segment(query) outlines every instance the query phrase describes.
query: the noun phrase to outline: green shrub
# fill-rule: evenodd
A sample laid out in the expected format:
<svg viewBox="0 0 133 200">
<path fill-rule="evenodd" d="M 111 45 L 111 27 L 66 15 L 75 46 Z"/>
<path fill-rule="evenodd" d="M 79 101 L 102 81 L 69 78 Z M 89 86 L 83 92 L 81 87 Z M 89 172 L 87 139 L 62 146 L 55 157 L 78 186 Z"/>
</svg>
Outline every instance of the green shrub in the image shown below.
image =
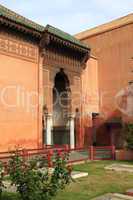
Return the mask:
<svg viewBox="0 0 133 200">
<path fill-rule="evenodd" d="M 3 182 L 4 176 L 4 168 L 2 162 L 0 162 L 0 200 L 1 198 L 2 193 L 4 186 Z"/>
<path fill-rule="evenodd" d="M 15 151 L 9 162 L 9 164 L 8 168 L 12 183 L 12 184 L 16 185 L 17 191 L 20 195 L 22 200 L 48 200 L 55 196 L 59 190 L 64 188 L 66 184 L 69 184 L 71 177 L 69 171 L 66 166 L 67 155 L 64 154 L 62 158 L 57 154 L 55 155 L 54 160 L 54 169 L 53 173 L 50 173 L 48 168 L 47 168 L 45 164 L 42 166 L 43 165 L 41 161 L 45 158 L 38 157 L 30 160 L 27 160 L 23 158 L 19 155 L 18 151 Z M 40 166 L 40 162 L 41 164 L 41 169 Z"/>
<path fill-rule="evenodd" d="M 125 125 L 125 135 L 127 144 L 127 148 L 130 149 L 132 149 L 133 151 L 133 124 L 131 123 L 129 123 Z"/>
</svg>

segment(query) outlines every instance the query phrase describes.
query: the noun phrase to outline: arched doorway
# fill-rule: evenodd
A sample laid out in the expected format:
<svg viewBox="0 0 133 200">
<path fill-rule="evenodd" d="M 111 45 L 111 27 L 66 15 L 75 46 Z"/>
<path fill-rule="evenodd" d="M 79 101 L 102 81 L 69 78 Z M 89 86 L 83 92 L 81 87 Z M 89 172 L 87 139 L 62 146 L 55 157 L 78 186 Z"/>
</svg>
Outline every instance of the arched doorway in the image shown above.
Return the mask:
<svg viewBox="0 0 133 200">
<path fill-rule="evenodd" d="M 71 105 L 70 94 L 71 94 L 70 89 L 70 85 L 69 80 L 63 69 L 59 69 L 61 70 L 56 74 L 54 81 L 53 96 L 53 144 L 63 145 L 64 144 L 68 144 L 70 143 L 69 134 L 69 114 L 71 109 Z"/>
</svg>

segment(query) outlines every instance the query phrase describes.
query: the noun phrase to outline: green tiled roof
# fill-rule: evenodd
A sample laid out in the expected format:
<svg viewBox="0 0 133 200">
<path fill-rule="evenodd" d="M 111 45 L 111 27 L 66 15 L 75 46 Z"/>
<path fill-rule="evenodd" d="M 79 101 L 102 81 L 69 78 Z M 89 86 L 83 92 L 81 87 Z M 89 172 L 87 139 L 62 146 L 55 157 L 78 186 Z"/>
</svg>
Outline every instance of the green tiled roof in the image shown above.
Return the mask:
<svg viewBox="0 0 133 200">
<path fill-rule="evenodd" d="M 0 16 L 2 16 L 6 18 L 11 21 L 16 22 L 14 23 L 20 24 L 27 27 L 39 32 L 42 33 L 45 31 L 46 31 L 64 40 L 68 41 L 81 47 L 86 48 L 88 49 L 89 47 L 85 44 L 81 42 L 77 39 L 71 35 L 63 31 L 61 31 L 61 30 L 50 25 L 48 25 L 45 27 L 38 24 L 20 15 L 5 7 L 1 5 L 0 6 Z"/>
<path fill-rule="evenodd" d="M 71 35 L 61 30 L 50 25 L 47 25 L 45 28 L 45 30 L 54 35 L 61 38 L 62 39 L 66 40 L 78 45 L 79 46 L 86 48 L 89 48 L 88 45 L 85 44 Z"/>
<path fill-rule="evenodd" d="M 12 11 L 1 5 L 0 6 L 0 16 L 2 16 L 10 20 L 15 22 L 16 23 L 23 25 L 36 30 L 37 31 L 42 32 L 44 29 L 44 27 L 24 17 Z"/>
</svg>

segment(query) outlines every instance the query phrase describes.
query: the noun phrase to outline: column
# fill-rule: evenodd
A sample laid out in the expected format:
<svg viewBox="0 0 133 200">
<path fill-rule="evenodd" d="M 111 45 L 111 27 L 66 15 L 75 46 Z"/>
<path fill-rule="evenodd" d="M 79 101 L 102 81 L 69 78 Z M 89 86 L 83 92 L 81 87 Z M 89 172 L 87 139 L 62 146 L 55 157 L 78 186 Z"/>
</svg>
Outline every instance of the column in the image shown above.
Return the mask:
<svg viewBox="0 0 133 200">
<path fill-rule="evenodd" d="M 52 114 L 47 114 L 46 117 L 46 145 L 52 145 Z"/>
<path fill-rule="evenodd" d="M 71 115 L 70 118 L 70 148 L 73 149 L 75 148 L 75 140 L 74 127 L 74 115 Z"/>
</svg>

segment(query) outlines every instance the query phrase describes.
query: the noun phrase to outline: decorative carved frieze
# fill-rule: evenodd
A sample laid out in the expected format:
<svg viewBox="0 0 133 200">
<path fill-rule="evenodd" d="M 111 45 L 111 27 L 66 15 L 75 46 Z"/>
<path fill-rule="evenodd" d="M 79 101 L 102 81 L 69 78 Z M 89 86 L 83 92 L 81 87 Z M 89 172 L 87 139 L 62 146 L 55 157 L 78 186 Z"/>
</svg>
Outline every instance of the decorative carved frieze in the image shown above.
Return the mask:
<svg viewBox="0 0 133 200">
<path fill-rule="evenodd" d="M 56 68 L 56 66 L 64 68 L 66 68 L 71 71 L 79 72 L 80 74 L 82 67 L 81 69 L 81 65 L 80 61 L 79 61 L 74 57 L 72 57 L 60 54 L 55 51 L 49 51 L 45 50 L 44 55 L 44 59 L 43 64 L 45 65 L 49 64 L 47 65 L 55 66 Z"/>
<path fill-rule="evenodd" d="M 31 44 L 25 43 L 27 42 L 22 42 L 21 40 L 17 40 L 11 39 L 12 38 L 6 36 L 0 35 L 0 52 L 1 52 L 12 55 L 13 56 L 15 56 L 26 59 L 33 62 L 37 62 L 38 58 L 38 48 L 35 46 Z"/>
</svg>

